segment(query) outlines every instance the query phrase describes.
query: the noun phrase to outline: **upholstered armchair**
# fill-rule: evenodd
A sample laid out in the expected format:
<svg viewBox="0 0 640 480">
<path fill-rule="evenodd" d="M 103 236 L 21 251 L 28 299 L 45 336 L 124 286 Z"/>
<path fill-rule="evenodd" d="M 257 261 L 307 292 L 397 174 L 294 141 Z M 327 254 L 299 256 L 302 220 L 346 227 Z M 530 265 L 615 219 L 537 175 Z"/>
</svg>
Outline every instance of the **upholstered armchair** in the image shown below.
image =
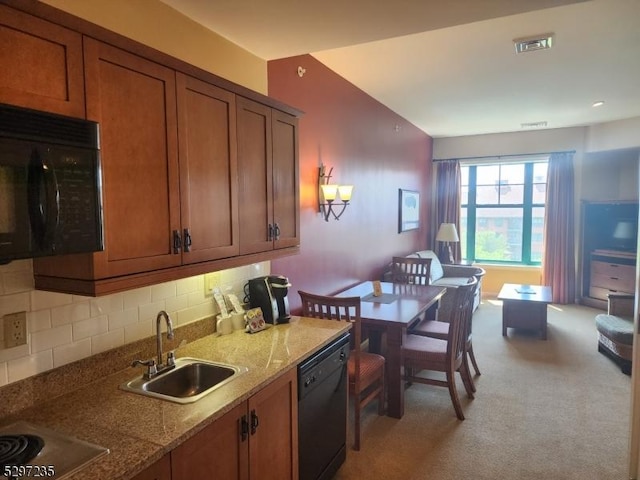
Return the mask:
<svg viewBox="0 0 640 480">
<path fill-rule="evenodd" d="M 608 356 L 618 363 L 623 373 L 630 375 L 632 368 L 632 362 L 634 327 L 634 295 L 622 293 L 610 293 L 608 296 L 608 309 L 607 314 L 598 314 L 596 317 L 596 326 L 598 333 L 598 351 Z"/>
<path fill-rule="evenodd" d="M 433 250 L 424 250 L 407 255 L 407 257 L 427 258 L 431 258 L 430 277 L 430 284 L 440 286 L 447 287 L 447 291 L 441 300 L 438 312 L 438 319 L 444 321 L 448 321 L 452 310 L 457 286 L 469 283 L 469 280 L 474 277 L 478 279 L 478 286 L 475 293 L 473 307 L 474 312 L 479 305 L 481 298 L 481 290 L 482 278 L 486 271 L 480 267 L 470 266 L 442 264 Z M 390 281 L 391 275 L 389 268 L 383 273 L 383 280 Z"/>
</svg>

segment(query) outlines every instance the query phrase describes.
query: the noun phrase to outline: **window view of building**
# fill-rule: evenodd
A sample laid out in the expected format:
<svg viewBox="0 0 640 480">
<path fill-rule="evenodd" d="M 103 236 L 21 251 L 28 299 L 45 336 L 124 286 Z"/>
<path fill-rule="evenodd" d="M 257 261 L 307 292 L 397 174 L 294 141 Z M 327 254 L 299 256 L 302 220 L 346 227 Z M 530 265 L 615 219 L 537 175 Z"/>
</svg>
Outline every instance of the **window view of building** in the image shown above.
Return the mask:
<svg viewBox="0 0 640 480">
<path fill-rule="evenodd" d="M 542 257 L 547 171 L 547 158 L 537 157 L 526 161 L 503 163 L 469 163 L 461 165 L 462 181 L 461 243 L 462 255 L 465 260 L 523 264 L 540 264 Z"/>
</svg>

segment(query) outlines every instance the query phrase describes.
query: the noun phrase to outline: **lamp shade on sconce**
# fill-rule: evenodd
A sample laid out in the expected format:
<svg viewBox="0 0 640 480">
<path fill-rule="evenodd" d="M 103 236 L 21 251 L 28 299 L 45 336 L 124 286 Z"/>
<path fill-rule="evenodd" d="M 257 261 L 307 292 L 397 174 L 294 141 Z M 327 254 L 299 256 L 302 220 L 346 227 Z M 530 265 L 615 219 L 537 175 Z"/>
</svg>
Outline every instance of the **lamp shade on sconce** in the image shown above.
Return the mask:
<svg viewBox="0 0 640 480">
<path fill-rule="evenodd" d="M 339 219 L 344 212 L 352 197 L 353 185 L 344 185 L 329 183 L 334 168 L 330 168 L 327 174 L 324 164 L 319 167 L 319 175 L 318 179 L 319 189 L 319 209 L 323 216 L 325 221 L 329 222 L 329 218 Z"/>
<path fill-rule="evenodd" d="M 347 202 L 351 200 L 353 189 L 353 185 L 339 185 L 338 190 L 340 198 L 343 202 Z"/>
<path fill-rule="evenodd" d="M 325 185 L 321 185 L 322 193 L 323 197 L 325 201 L 333 201 L 336 199 L 338 191 L 338 185 L 336 184 L 323 184 Z"/>
</svg>

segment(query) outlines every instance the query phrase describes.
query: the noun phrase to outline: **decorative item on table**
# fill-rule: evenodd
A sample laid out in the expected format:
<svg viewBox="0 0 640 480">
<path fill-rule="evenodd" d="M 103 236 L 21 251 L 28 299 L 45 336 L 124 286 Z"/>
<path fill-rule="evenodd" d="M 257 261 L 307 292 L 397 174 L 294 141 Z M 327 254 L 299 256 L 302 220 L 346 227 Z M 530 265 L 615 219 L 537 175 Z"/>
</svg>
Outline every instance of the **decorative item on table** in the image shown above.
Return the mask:
<svg viewBox="0 0 640 480">
<path fill-rule="evenodd" d="M 454 264 L 455 262 L 452 250 L 451 243 L 456 243 L 460 241 L 455 224 L 453 223 L 442 223 L 440 227 L 436 236 L 436 241 L 442 242 L 446 244 L 448 254 L 448 258 L 441 259 L 442 263 Z"/>
<path fill-rule="evenodd" d="M 247 326 L 246 327 L 246 331 L 249 333 L 255 333 L 265 329 L 266 327 L 266 323 L 263 317 L 263 313 L 261 307 L 257 307 L 249 310 L 245 314 Z"/>
<path fill-rule="evenodd" d="M 373 295 L 374 297 L 378 297 L 382 296 L 383 292 L 382 291 L 381 282 L 376 280 L 372 282 L 373 288 Z"/>
<path fill-rule="evenodd" d="M 233 330 L 241 330 L 245 328 L 246 324 L 245 315 L 245 311 L 240 302 L 235 294 L 231 293 L 229 294 L 225 294 L 224 297 L 226 302 L 230 307 L 230 313 L 232 321 Z"/>
</svg>

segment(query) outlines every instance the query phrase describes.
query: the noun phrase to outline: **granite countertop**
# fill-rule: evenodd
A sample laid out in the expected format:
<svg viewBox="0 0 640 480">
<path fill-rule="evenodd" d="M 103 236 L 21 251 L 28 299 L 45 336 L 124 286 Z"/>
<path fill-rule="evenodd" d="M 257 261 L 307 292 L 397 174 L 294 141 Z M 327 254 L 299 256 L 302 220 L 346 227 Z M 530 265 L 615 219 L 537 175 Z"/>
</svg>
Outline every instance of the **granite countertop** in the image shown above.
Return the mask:
<svg viewBox="0 0 640 480">
<path fill-rule="evenodd" d="M 142 368 L 127 368 L 51 400 L 19 412 L 2 420 L 3 425 L 18 420 L 30 422 L 108 448 L 111 453 L 96 460 L 69 478 L 75 480 L 90 478 L 96 480 L 125 480 L 131 478 L 272 381 L 296 366 L 311 354 L 338 337 L 349 329 L 350 324 L 302 317 L 293 317 L 289 324 L 270 326 L 267 330 L 253 334 L 238 331 L 224 336 L 210 335 L 176 349 L 176 357 L 193 357 L 248 367 L 247 372 L 194 403 L 184 405 L 123 391 L 119 385 L 140 375 Z"/>
</svg>

